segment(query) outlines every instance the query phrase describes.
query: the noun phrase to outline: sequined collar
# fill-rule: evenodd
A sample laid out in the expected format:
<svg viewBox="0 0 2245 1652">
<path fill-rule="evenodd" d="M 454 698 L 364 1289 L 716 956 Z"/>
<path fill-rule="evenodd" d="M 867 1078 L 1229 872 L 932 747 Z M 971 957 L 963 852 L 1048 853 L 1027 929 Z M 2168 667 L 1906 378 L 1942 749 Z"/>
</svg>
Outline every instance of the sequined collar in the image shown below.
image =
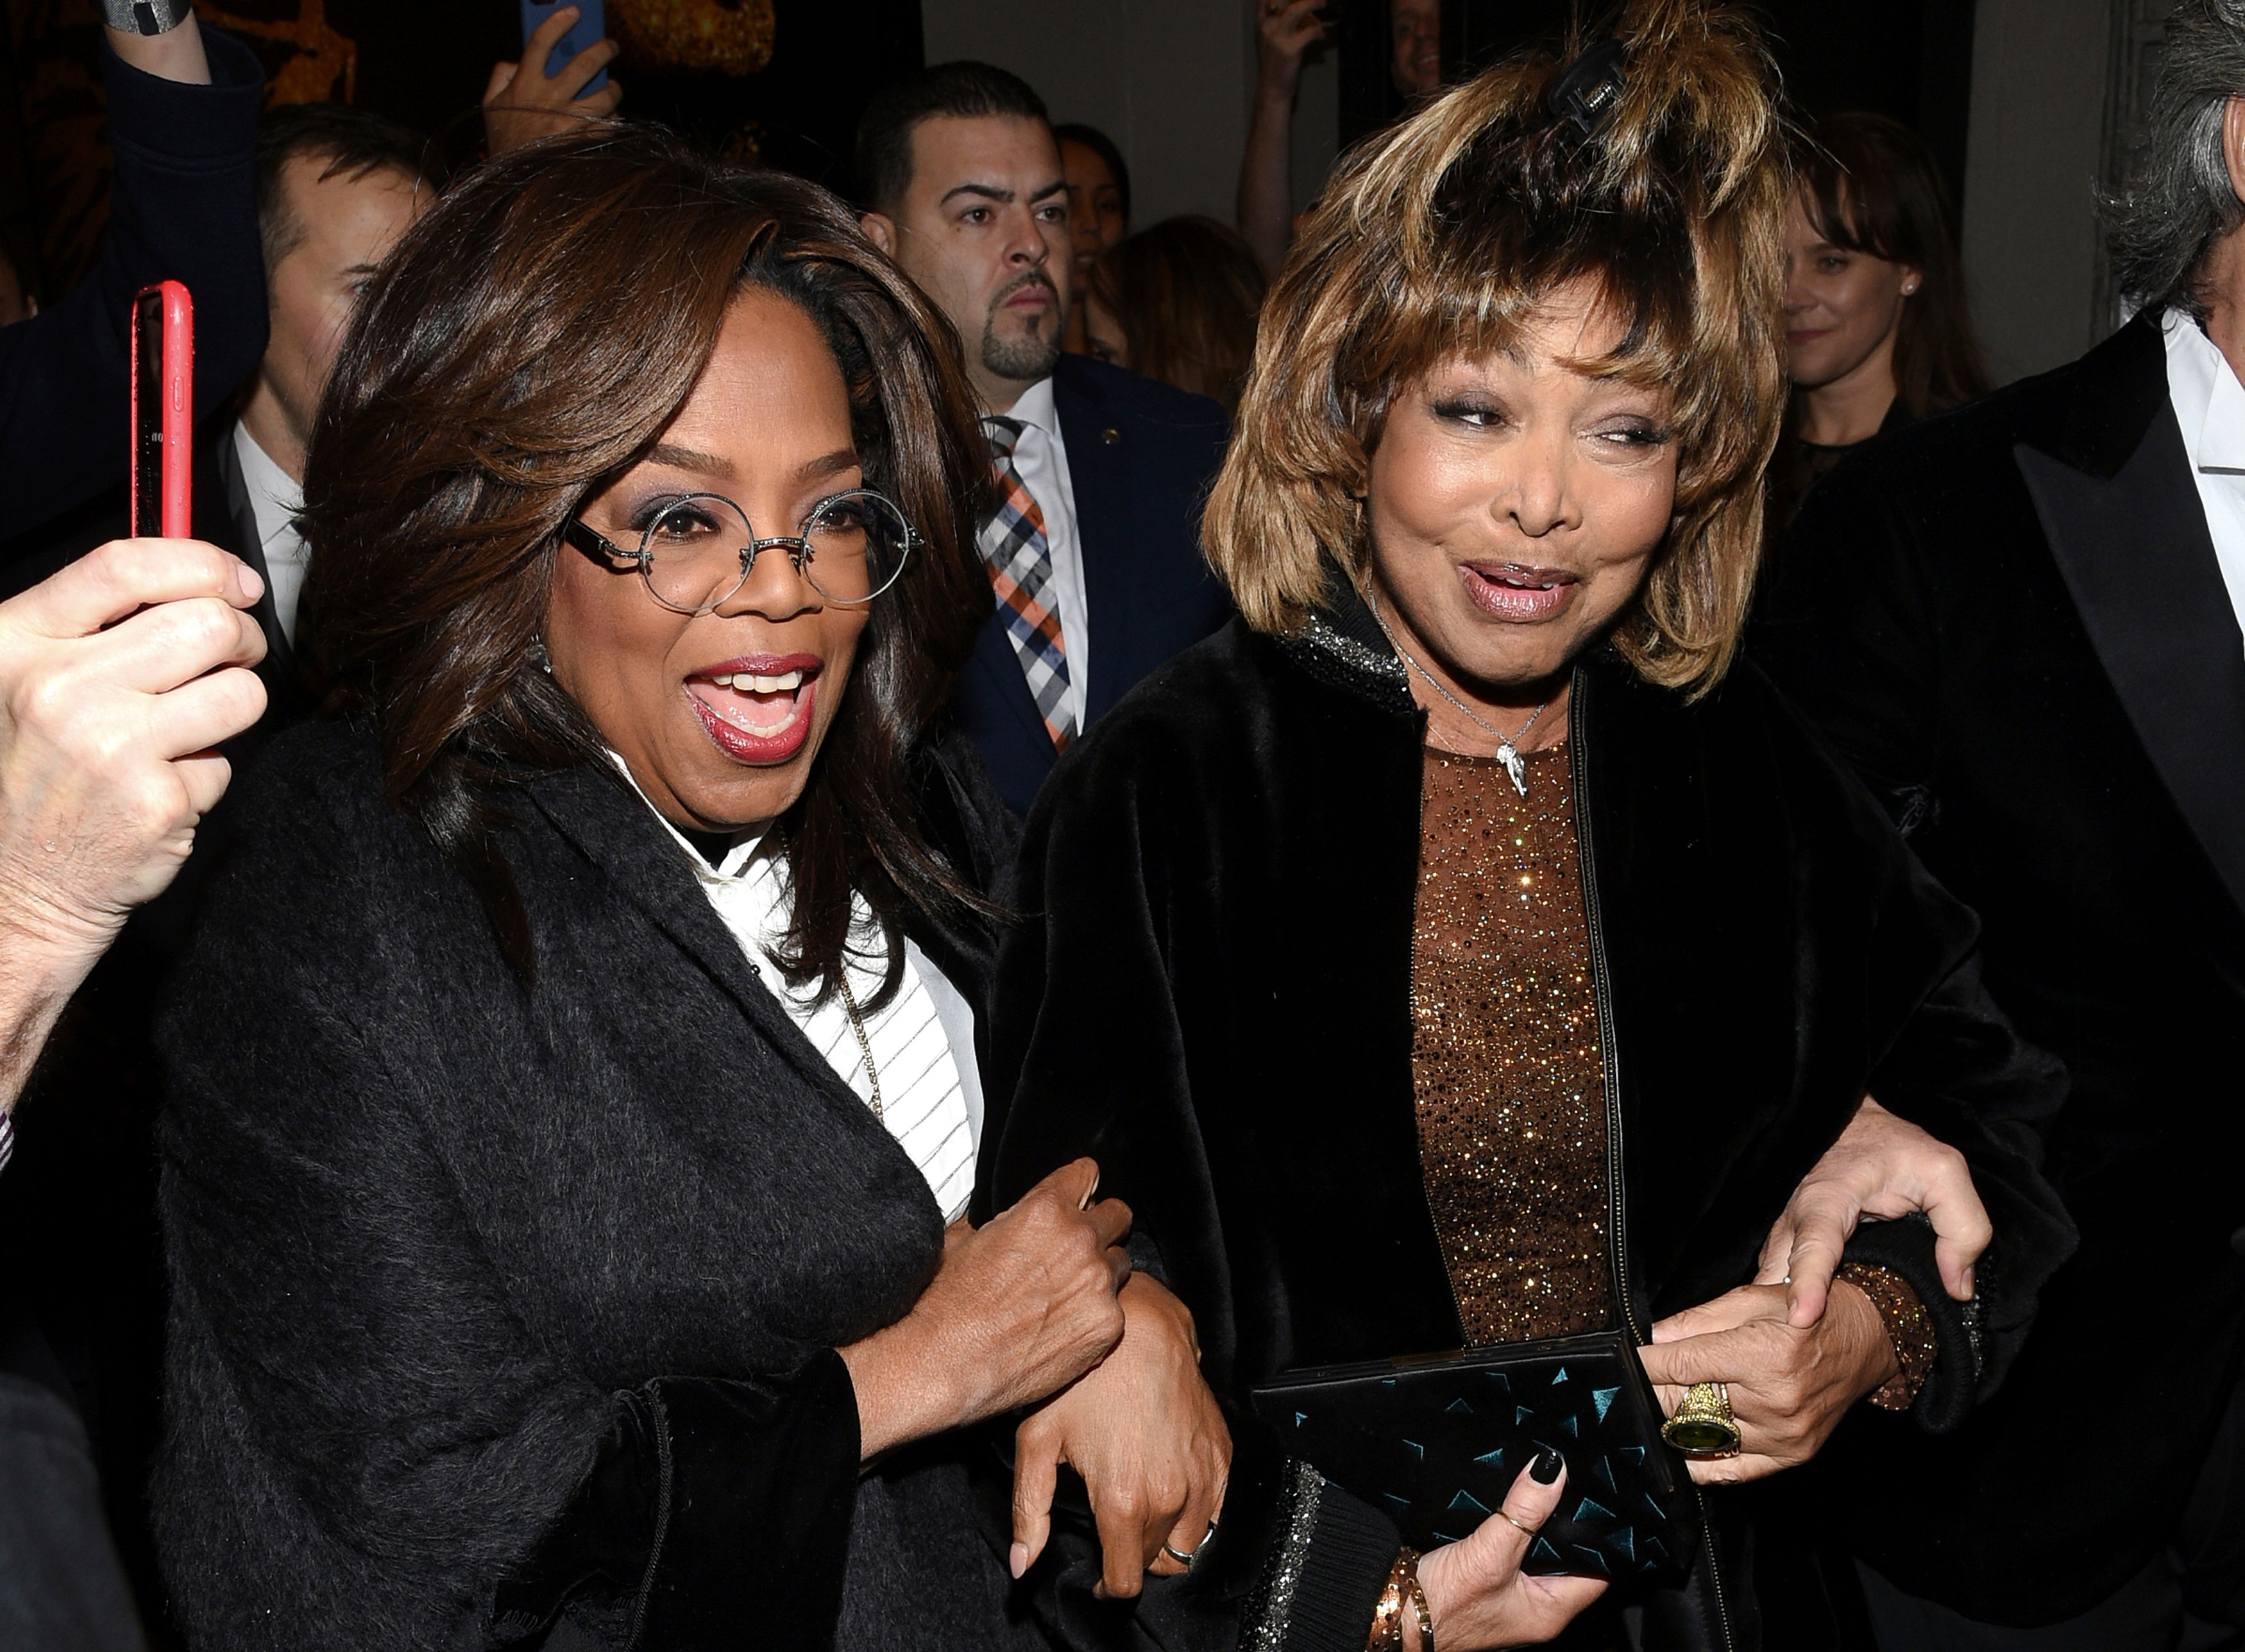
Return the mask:
<svg viewBox="0 0 2245 1652">
<path fill-rule="evenodd" d="M 1415 717 L 1421 714 L 1410 691 L 1407 670 L 1378 626 L 1351 581 L 1334 565 L 1329 564 L 1326 593 L 1301 627 L 1276 640 L 1294 662 L 1319 680 L 1349 691 L 1399 716 Z"/>
</svg>

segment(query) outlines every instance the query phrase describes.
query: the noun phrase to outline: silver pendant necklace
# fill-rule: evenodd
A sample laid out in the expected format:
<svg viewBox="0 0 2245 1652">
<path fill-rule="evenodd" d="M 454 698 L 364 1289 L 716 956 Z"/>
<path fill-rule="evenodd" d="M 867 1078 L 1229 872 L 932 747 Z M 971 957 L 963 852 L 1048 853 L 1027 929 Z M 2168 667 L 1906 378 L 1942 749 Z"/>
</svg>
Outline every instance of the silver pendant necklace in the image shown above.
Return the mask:
<svg viewBox="0 0 2245 1652">
<path fill-rule="evenodd" d="M 1548 701 L 1536 709 L 1516 732 L 1509 737 L 1462 701 L 1400 644 L 1380 612 L 1376 599 L 1367 585 L 1365 595 L 1373 618 L 1399 656 L 1455 709 L 1496 739 L 1499 743 L 1494 757 L 1503 768 L 1521 798 L 1529 795 L 1524 759 L 1517 748 L 1517 742 L 1525 737 L 1551 703 Z"/>
</svg>

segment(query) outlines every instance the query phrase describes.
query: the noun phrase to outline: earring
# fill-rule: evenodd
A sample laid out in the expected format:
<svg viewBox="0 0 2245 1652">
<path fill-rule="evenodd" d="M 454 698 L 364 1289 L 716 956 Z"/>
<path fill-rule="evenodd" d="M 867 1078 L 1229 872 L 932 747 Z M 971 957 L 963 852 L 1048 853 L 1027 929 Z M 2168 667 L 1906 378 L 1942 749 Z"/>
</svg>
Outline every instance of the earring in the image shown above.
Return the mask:
<svg viewBox="0 0 2245 1652">
<path fill-rule="evenodd" d="M 526 656 L 530 664 L 536 668 L 550 675 L 552 671 L 550 656 L 541 638 L 534 637 L 529 645 Z"/>
</svg>

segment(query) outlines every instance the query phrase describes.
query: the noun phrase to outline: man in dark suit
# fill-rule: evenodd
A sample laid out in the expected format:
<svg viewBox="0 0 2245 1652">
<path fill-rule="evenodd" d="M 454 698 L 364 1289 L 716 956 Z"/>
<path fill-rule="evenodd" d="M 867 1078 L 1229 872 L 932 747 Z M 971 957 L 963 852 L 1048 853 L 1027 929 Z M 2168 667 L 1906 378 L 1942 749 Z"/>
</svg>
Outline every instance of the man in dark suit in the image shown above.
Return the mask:
<svg viewBox="0 0 2245 1652">
<path fill-rule="evenodd" d="M 992 446 L 999 488 L 980 544 L 994 579 L 994 613 L 960 679 L 954 708 L 1009 806 L 1024 815 L 1060 751 L 1157 664 L 1223 624 L 1231 606 L 1198 552 L 1200 510 L 1225 447 L 1227 421 L 1217 403 L 1060 349 L 1070 293 L 1072 252 L 1065 176 L 1042 102 L 1018 78 L 983 64 L 940 64 L 883 91 L 868 108 L 858 130 L 858 169 L 869 199 L 864 229 L 924 288 L 957 327 Z"/>
<path fill-rule="evenodd" d="M 1880 441 L 1821 485 L 1795 524 L 1756 652 L 1885 802 L 1930 870 L 1983 916 L 1988 986 L 2023 1032 L 2066 1061 L 2073 1088 L 2050 1138 L 2047 1168 L 2080 1227 L 2079 1252 L 2044 1291 L 2038 1325 L 2004 1388 L 1960 1435 L 1938 1439 L 1869 1425 L 1853 1431 L 1856 1475 L 1832 1506 L 1845 1511 L 1884 1649 L 2234 1647 L 2245 1620 L 2245 1437 L 2238 1395 L 2245 1337 L 2245 33 L 2234 4 L 2185 0 L 2169 21 L 2145 186 L 2120 220 L 2114 251 L 2127 288 L 2150 301 L 2120 332 L 2071 365 Z M 2199 164 L 2208 132 L 2220 138 L 2228 174 Z"/>
</svg>

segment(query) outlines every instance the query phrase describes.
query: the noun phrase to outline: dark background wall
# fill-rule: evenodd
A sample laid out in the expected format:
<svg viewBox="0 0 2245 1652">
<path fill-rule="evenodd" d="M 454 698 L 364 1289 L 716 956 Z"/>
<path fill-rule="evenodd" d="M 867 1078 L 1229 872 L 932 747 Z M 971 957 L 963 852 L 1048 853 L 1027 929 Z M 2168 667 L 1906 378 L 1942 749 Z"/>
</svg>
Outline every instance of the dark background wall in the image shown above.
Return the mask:
<svg viewBox="0 0 2245 1652">
<path fill-rule="evenodd" d="M 1881 109 L 1917 127 L 1941 158 L 1958 200 L 1977 320 L 1999 375 L 2009 377 L 2067 360 L 2120 319 L 2099 252 L 2095 193 L 2120 184 L 2169 0 L 1765 0 L 1759 5 L 1794 104 L 1811 114 L 1849 106 Z M 765 7 L 776 19 L 770 63 L 755 73 L 682 71 L 624 60 L 627 112 L 664 119 L 737 152 L 753 152 L 847 190 L 849 137 L 865 96 L 922 58 L 978 56 L 1018 71 L 1042 91 L 1058 118 L 1090 120 L 1116 136 L 1135 171 L 1141 223 L 1189 210 L 1228 218 L 1254 89 L 1256 0 L 607 0 L 613 15 L 641 8 L 714 8 L 729 18 Z M 342 96 L 386 111 L 470 154 L 479 139 L 475 105 L 491 64 L 518 51 L 514 0 L 200 0 L 200 15 L 249 37 L 267 58 L 276 101 Z M 0 0 L 0 237 L 51 297 L 84 268 L 105 220 L 107 173 L 92 0 Z M 1387 71 L 1387 0 L 1334 0 L 1341 38 L 1307 69 L 1292 129 L 1292 188 L 1298 206 L 1312 197 L 1339 147 L 1399 112 Z M 1563 27 L 1567 0 L 1452 0 L 1446 10 L 1446 57 L 1460 71 Z"/>
</svg>

